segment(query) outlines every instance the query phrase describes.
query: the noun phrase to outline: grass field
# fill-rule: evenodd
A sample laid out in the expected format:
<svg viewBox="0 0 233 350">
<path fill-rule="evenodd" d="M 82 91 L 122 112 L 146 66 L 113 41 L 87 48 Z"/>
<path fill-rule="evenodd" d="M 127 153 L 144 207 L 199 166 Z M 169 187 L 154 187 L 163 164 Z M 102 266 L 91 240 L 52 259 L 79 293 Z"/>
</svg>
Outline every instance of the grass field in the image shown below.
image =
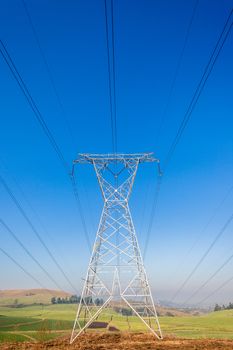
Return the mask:
<svg viewBox="0 0 233 350">
<path fill-rule="evenodd" d="M 0 341 L 22 341 L 29 340 L 33 341 L 40 340 L 46 340 L 66 335 L 70 333 L 75 315 L 77 305 L 66 304 L 62 305 L 55 305 L 41 306 L 37 305 L 18 308 L 5 307 L 5 306 L 0 307 Z M 201 338 L 210 338 L 233 339 L 233 309 L 226 311 L 221 311 L 199 316 L 188 316 L 168 317 L 166 316 L 160 317 L 160 322 L 164 335 L 168 335 L 194 339 Z M 129 316 L 129 323 L 127 323 L 125 318 L 114 312 L 111 324 L 122 330 L 129 330 L 129 324 L 132 331 L 145 331 L 145 327 L 136 316 Z M 110 314 L 107 309 L 100 320 L 110 321 Z"/>
</svg>

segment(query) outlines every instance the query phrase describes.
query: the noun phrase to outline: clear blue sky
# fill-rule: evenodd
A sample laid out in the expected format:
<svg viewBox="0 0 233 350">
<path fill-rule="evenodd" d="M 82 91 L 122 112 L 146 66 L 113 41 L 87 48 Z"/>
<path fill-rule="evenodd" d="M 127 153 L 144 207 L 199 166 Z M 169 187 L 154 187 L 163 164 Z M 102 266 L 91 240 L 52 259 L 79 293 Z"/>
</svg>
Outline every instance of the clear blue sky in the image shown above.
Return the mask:
<svg viewBox="0 0 233 350">
<path fill-rule="evenodd" d="M 211 53 L 233 4 L 231 0 L 200 0 L 197 9 L 167 112 L 164 124 L 158 140 L 158 131 L 192 12 L 194 1 L 176 0 L 114 0 L 118 150 L 123 153 L 152 151 L 163 162 Z M 72 132 L 71 137 L 55 96 L 37 45 L 23 7 L 21 0 L 2 0 L 0 6 L 0 34 L 46 121 L 70 165 L 79 152 L 112 152 L 110 113 L 108 93 L 107 58 L 103 0 L 67 1 L 26 1 L 44 53 L 48 62 Z M 233 192 L 226 200 L 192 252 L 184 262 L 185 255 L 195 241 L 232 184 L 233 174 L 233 64 L 233 32 L 231 32 L 171 161 L 164 177 L 148 250 L 145 261 L 153 291 L 159 300 L 168 300 L 181 284 L 231 214 L 233 201 Z M 68 178 L 56 155 L 40 127 L 5 63 L 0 56 L 0 113 L 1 117 L 0 140 L 0 170 L 25 209 L 45 241 L 79 290 L 87 267 L 89 255 L 83 231 Z M 131 199 L 132 212 L 142 251 L 144 246 L 156 180 L 155 169 L 152 164 L 141 165 Z M 54 265 L 0 184 L 0 198 L 1 216 L 66 290 L 70 290 L 64 279 Z M 93 242 L 102 206 L 101 198 L 94 172 L 88 165 L 81 165 L 77 171 L 78 186 L 90 237 Z M 233 250 L 232 223 L 177 299 L 181 301 L 203 282 Z M 0 254 L 0 289 L 38 287 L 4 256 Z M 49 288 L 56 288 L 31 261 L 4 229 L 0 227 L 1 247 L 10 253 Z M 233 260 L 193 301 L 199 300 L 233 274 Z M 213 297 L 210 302 L 232 300 L 233 282 Z M 21 185 L 25 198 L 19 190 L 14 179 Z M 37 216 L 25 200 L 26 196 Z"/>
</svg>

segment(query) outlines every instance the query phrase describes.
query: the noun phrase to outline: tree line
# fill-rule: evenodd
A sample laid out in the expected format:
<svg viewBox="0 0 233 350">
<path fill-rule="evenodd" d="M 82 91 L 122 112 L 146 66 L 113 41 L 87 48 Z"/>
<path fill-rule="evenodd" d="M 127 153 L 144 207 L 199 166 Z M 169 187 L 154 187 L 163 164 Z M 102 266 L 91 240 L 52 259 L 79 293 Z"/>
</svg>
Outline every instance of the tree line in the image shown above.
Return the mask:
<svg viewBox="0 0 233 350">
<path fill-rule="evenodd" d="M 81 296 L 73 295 L 72 296 L 63 298 L 64 297 L 52 297 L 51 300 L 51 304 L 76 304 L 80 303 L 81 300 Z M 97 305 L 98 306 L 103 304 L 103 299 L 97 298 L 94 301 L 95 305 Z M 91 297 L 86 297 L 85 299 L 85 303 L 89 305 L 94 303 Z M 84 300 L 82 300 L 82 303 L 84 303 Z"/>
<path fill-rule="evenodd" d="M 214 311 L 229 310 L 233 309 L 233 303 L 230 302 L 227 306 L 223 305 L 221 306 L 218 304 L 215 305 Z"/>
</svg>

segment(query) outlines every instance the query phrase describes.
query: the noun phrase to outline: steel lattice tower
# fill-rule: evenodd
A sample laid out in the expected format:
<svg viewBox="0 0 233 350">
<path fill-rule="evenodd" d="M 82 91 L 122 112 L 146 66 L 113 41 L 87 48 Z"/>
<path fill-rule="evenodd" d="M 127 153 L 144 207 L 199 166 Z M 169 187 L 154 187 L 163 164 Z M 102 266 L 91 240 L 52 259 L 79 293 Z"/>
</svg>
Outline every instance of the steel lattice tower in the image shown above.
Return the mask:
<svg viewBox="0 0 233 350">
<path fill-rule="evenodd" d="M 80 154 L 78 159 L 73 163 L 89 163 L 93 165 L 98 179 L 104 201 L 104 205 L 92 252 L 73 329 L 70 342 L 72 343 L 82 331 L 89 327 L 97 319 L 99 319 L 101 312 L 106 308 L 122 307 L 123 304 L 136 315 L 138 316 L 145 325 L 156 337 L 161 339 L 162 335 L 155 307 L 142 258 L 128 204 L 139 163 L 148 162 L 157 162 L 159 166 L 159 160 L 153 157 L 152 153 L 142 153 L 138 154 Z"/>
</svg>

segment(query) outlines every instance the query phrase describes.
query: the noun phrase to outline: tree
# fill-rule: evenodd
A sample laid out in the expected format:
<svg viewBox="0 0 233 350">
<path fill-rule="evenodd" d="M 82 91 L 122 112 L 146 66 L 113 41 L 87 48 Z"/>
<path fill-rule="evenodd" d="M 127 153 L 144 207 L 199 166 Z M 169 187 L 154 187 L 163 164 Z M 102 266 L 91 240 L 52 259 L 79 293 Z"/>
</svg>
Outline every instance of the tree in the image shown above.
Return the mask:
<svg viewBox="0 0 233 350">
<path fill-rule="evenodd" d="M 95 304 L 98 306 L 103 305 L 104 301 L 102 298 L 98 298 L 96 299 L 95 300 Z"/>
<path fill-rule="evenodd" d="M 69 299 L 69 303 L 78 303 L 78 299 L 77 295 L 72 295 Z"/>
<path fill-rule="evenodd" d="M 95 301 L 95 303 L 98 307 L 100 304 L 100 299 L 98 297 Z"/>
<path fill-rule="evenodd" d="M 57 303 L 56 298 L 57 297 L 52 297 L 51 299 L 51 303 L 54 304 L 56 304 Z"/>
<path fill-rule="evenodd" d="M 127 308 L 122 308 L 121 311 L 122 315 L 125 316 L 132 316 L 132 310 Z"/>
<path fill-rule="evenodd" d="M 214 310 L 215 311 L 220 311 L 222 309 L 220 305 L 216 304 Z"/>
<path fill-rule="evenodd" d="M 85 304 L 88 305 L 89 305 L 93 304 L 92 297 L 90 296 L 87 297 L 86 296 L 84 300 L 83 298 L 83 304 L 85 299 Z"/>
</svg>

